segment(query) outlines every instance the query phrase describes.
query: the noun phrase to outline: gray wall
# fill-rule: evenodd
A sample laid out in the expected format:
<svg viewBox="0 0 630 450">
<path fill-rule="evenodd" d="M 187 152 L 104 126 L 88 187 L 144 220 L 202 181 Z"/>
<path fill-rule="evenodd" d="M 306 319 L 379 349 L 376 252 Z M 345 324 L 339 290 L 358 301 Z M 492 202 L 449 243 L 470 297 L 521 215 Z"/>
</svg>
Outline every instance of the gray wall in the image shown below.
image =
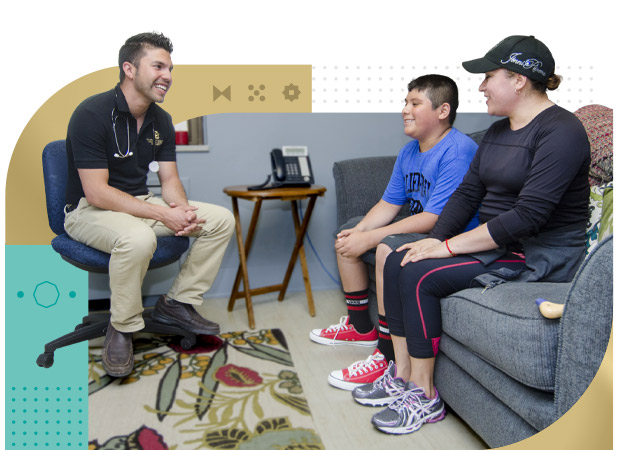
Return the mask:
<svg viewBox="0 0 630 450">
<path fill-rule="evenodd" d="M 306 241 L 305 248 L 313 290 L 332 289 L 338 287 L 338 277 L 333 246 L 333 235 L 336 225 L 335 187 L 331 168 L 335 161 L 366 156 L 393 155 L 410 139 L 403 134 L 400 113 L 338 113 L 270 114 L 218 114 L 205 117 L 209 152 L 178 153 L 178 168 L 189 198 L 221 205 L 231 210 L 231 199 L 222 191 L 224 187 L 232 185 L 253 185 L 262 183 L 271 171 L 269 153 L 271 149 L 287 145 L 307 145 L 316 183 L 327 188 L 325 196 L 318 199 L 308 232 L 308 236 L 313 247 Z M 252 287 L 281 283 L 295 239 L 289 202 L 270 200 L 263 203 L 256 234 L 249 258 L 248 266 Z M 238 266 L 237 246 L 233 237 L 215 283 L 208 293 L 207 297 L 224 297 L 229 295 Z M 178 268 L 173 265 L 166 268 L 150 271 L 145 282 L 144 290 L 148 294 L 166 293 Z M 455 126 L 466 133 L 485 129 L 495 119 L 481 113 L 459 113 Z M 90 275 L 90 298 L 103 298 L 108 296 L 106 275 Z M 253 202 L 238 201 L 243 228 L 247 230 L 253 208 Z M 288 291 L 304 290 L 300 268 L 296 266 Z"/>
</svg>

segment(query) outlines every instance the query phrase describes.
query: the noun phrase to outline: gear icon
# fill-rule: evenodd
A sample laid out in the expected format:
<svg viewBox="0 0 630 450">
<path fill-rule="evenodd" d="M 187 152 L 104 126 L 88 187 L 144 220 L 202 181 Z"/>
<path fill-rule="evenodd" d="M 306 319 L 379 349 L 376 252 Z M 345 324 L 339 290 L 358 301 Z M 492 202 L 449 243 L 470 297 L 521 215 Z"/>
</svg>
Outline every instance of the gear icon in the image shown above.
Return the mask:
<svg viewBox="0 0 630 450">
<path fill-rule="evenodd" d="M 299 89 L 299 86 L 297 86 L 291 83 L 290 85 L 285 86 L 283 93 L 285 100 L 293 101 L 298 99 L 301 92 Z"/>
</svg>

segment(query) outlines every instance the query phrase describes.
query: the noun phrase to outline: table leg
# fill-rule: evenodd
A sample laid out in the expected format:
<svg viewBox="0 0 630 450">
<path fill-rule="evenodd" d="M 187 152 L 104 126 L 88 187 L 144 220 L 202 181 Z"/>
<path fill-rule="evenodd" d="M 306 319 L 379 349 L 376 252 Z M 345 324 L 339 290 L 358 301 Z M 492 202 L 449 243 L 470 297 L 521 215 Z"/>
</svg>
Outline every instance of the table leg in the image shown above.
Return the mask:
<svg viewBox="0 0 630 450">
<path fill-rule="evenodd" d="M 254 200 L 254 208 L 244 246 L 245 260 L 247 259 L 250 251 L 255 231 L 261 208 L 262 199 L 258 198 Z M 233 286 L 228 307 L 228 311 L 232 311 L 236 299 L 242 297 L 242 291 L 239 296 L 238 290 L 243 274 L 240 264 Z M 235 210 L 235 219 L 238 214 L 238 205 Z M 233 205 L 237 198 L 233 198 Z"/>
<path fill-rule="evenodd" d="M 241 274 L 243 282 L 250 329 L 255 329 L 255 322 L 252 304 L 247 267 L 247 253 L 242 238 L 242 231 L 238 207 L 237 198 L 232 197 L 232 203 L 235 220 L 235 232 L 239 254 L 240 264 L 239 273 Z M 232 311 L 236 297 L 236 291 L 233 287 L 233 291 L 228 306 L 228 311 Z M 237 289 L 240 282 L 238 275 L 235 281 L 235 288 Z M 252 219 L 250 226 L 250 231 L 252 231 L 256 222 Z M 251 245 L 250 232 L 248 232 L 248 237 L 247 239 Z"/>
<path fill-rule="evenodd" d="M 300 250 L 303 245 L 303 241 L 314 207 L 317 196 L 309 196 L 309 202 L 300 227 L 297 233 L 296 240 L 290 260 L 287 268 L 278 299 L 280 301 L 282 301 L 286 292 L 292 272 Z"/>
<path fill-rule="evenodd" d="M 299 252 L 300 263 L 307 299 L 309 314 L 313 317 L 316 315 L 314 302 L 312 292 L 306 257 L 304 249 L 304 245 L 301 245 Z M 301 227 L 300 224 L 298 210 L 296 201 L 292 201 L 292 210 L 294 225 L 296 236 L 298 235 Z"/>
</svg>

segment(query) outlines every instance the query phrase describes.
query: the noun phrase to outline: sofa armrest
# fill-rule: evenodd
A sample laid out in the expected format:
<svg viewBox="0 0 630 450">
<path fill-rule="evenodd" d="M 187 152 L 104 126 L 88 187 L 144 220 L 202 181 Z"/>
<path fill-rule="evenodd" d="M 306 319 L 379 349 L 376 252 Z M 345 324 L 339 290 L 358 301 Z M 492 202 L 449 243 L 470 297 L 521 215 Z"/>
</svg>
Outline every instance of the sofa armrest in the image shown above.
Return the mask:
<svg viewBox="0 0 630 450">
<path fill-rule="evenodd" d="M 600 366 L 608 345 L 612 326 L 613 302 L 613 235 L 605 239 L 591 251 L 576 274 L 568 293 L 563 314 L 561 319 L 558 349 L 558 358 L 556 366 L 555 397 L 557 419 L 571 408 L 590 384 Z"/>
<path fill-rule="evenodd" d="M 333 166 L 333 176 L 335 180 L 337 207 L 337 226 L 344 224 L 351 218 L 364 215 L 380 200 L 387 186 L 396 160 L 396 156 L 384 156 L 382 157 L 365 157 L 335 162 Z"/>
</svg>

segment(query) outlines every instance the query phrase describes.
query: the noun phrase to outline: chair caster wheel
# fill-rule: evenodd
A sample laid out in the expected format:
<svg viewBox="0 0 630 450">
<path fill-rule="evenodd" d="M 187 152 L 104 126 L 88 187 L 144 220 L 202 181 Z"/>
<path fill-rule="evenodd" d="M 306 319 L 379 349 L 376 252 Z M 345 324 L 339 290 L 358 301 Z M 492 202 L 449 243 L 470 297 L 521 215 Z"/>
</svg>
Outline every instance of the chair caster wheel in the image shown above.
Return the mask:
<svg viewBox="0 0 630 450">
<path fill-rule="evenodd" d="M 45 353 L 40 354 L 38 358 L 37 359 L 37 365 L 41 367 L 48 368 L 52 366 L 54 362 L 54 353 L 48 352 L 43 352 Z"/>
<path fill-rule="evenodd" d="M 186 338 L 182 338 L 180 342 L 181 347 L 185 350 L 189 350 L 193 347 L 196 342 L 196 340 L 194 339 Z"/>
</svg>

